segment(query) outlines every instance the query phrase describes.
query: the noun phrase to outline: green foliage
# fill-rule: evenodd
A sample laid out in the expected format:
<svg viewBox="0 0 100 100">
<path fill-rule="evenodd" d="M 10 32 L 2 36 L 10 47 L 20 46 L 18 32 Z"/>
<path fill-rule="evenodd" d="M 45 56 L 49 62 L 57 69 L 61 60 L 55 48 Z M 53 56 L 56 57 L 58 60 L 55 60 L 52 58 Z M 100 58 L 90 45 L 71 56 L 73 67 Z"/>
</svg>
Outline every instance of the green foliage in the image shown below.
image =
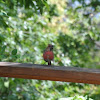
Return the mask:
<svg viewBox="0 0 100 100">
<path fill-rule="evenodd" d="M 87 40 L 87 36 L 86 34 L 86 39 L 84 39 L 84 41 L 80 38 L 72 37 L 74 36 L 68 36 L 70 35 L 60 33 L 58 37 L 58 41 L 59 45 L 63 48 L 61 48 L 64 54 L 67 55 L 72 62 L 72 66 L 74 66 L 78 67 L 79 66 L 84 67 L 84 63 L 88 62 L 87 57 L 88 59 L 91 55 L 88 53 L 90 52 L 92 47 L 93 47 L 94 43 L 93 41 L 91 42 L 90 43 L 88 38 Z"/>
<path fill-rule="evenodd" d="M 16 55 L 17 53 L 17 49 L 15 49 L 12 51 L 12 55 Z"/>
<path fill-rule="evenodd" d="M 84 96 L 73 96 L 75 97 L 64 98 L 58 99 L 61 100 L 94 100 L 90 98 L 87 98 L 87 96 L 83 97 Z"/>
<path fill-rule="evenodd" d="M 77 67 L 100 68 L 100 53 L 96 43 L 100 41 L 100 29 L 99 27 L 100 19 L 97 15 L 100 9 L 98 5 L 99 1 L 98 0 L 90 1 L 87 5 L 86 0 L 72 0 L 72 3 L 70 0 L 66 1 L 66 0 L 61 1 L 57 0 L 55 3 L 53 0 L 11 0 L 1 0 L 0 3 L 0 61 L 15 62 L 29 63 L 40 64 L 48 64 L 43 61 L 42 55 L 44 50 L 48 44 L 48 43 L 52 43 L 54 46 L 54 55 L 55 53 L 54 65 L 67 66 Z M 61 98 L 68 98 L 72 100 L 93 100 L 89 98 L 93 98 L 95 100 L 99 100 L 100 96 L 99 97 L 100 91 L 100 87 L 95 85 L 82 84 L 74 83 L 46 81 L 22 79 L 10 78 L 0 78 L 0 100 L 53 100 L 57 100 Z M 80 94 L 82 96 L 76 96 Z"/>
<path fill-rule="evenodd" d="M 6 27 L 8 26 L 5 19 L 10 16 L 16 16 L 16 18 L 19 12 L 20 12 L 21 8 L 24 8 L 24 10 L 22 10 L 24 14 L 28 17 L 34 16 L 32 15 L 36 13 L 38 14 L 43 13 L 43 9 L 48 9 L 49 11 L 49 6 L 46 1 L 47 0 L 12 0 L 4 1 L 6 0 L 1 0 L 0 3 L 0 26 L 7 28 Z"/>
</svg>

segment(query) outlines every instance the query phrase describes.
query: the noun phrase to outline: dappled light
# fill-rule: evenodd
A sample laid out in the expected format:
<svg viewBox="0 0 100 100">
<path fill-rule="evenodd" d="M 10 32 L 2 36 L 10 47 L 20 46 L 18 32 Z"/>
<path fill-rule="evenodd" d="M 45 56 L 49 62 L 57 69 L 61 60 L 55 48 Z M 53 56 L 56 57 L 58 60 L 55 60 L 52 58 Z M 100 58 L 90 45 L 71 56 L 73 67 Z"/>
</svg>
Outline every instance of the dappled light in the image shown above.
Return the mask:
<svg viewBox="0 0 100 100">
<path fill-rule="evenodd" d="M 74 67 L 80 69 L 80 73 L 83 67 L 83 71 L 87 68 L 89 68 L 90 74 L 94 69 L 94 73 L 97 74 L 99 73 L 100 65 L 100 0 L 0 0 L 0 63 L 2 67 L 6 65 L 14 67 L 22 66 L 20 68 L 29 66 L 29 68 L 36 67 L 38 68 L 38 65 L 45 69 L 49 67 L 43 58 L 43 53 L 46 47 L 50 44 L 54 45 L 53 51 L 54 55 L 54 59 L 53 60 L 51 69 L 62 70 L 60 69 L 66 70 L 64 69 L 70 68 L 70 70 L 75 70 Z M 9 78 L 5 77 L 6 78 L 0 77 L 0 100 L 62 100 L 67 98 L 73 100 L 99 100 L 100 98 L 99 93 L 100 95 L 100 86 L 80 83 L 58 82 L 52 81 L 48 81 L 28 79 Z M 67 68 L 63 69 L 64 65 Z M 8 72 L 12 71 L 9 68 Z M 34 63 L 37 66 L 33 66 Z M 58 66 L 54 68 L 53 66 Z M 18 69 L 19 73 L 22 73 L 19 71 Z"/>
</svg>

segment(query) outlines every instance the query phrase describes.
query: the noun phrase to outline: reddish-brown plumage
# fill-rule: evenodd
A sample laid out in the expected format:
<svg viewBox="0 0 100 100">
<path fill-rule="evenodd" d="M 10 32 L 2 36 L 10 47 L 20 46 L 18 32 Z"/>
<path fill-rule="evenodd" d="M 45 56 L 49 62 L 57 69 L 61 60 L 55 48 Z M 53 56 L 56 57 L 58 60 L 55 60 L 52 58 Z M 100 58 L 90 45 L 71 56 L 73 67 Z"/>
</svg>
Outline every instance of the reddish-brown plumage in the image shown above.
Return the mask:
<svg viewBox="0 0 100 100">
<path fill-rule="evenodd" d="M 43 57 L 46 62 L 48 62 L 48 65 L 51 65 L 51 60 L 55 59 L 54 58 L 53 49 L 53 45 L 49 44 L 48 45 L 48 46 L 45 50 L 43 54 Z"/>
<path fill-rule="evenodd" d="M 43 53 L 43 57 L 45 61 L 52 60 L 54 59 L 54 55 L 52 51 L 45 51 L 47 52 Z"/>
</svg>

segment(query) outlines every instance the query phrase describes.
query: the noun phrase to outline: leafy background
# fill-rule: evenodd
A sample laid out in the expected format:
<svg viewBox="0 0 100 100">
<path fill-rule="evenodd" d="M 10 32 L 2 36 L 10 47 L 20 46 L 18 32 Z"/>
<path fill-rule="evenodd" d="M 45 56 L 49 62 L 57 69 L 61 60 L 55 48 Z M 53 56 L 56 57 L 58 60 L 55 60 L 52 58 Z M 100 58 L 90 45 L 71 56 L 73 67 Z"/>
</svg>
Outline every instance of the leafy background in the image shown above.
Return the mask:
<svg viewBox="0 0 100 100">
<path fill-rule="evenodd" d="M 0 0 L 0 61 L 15 62 L 25 63 L 42 64 L 48 64 L 43 61 L 42 54 L 48 43 L 52 43 L 54 46 L 54 50 L 55 58 L 53 63 L 54 65 L 65 66 L 77 67 L 96 68 L 100 68 L 100 41 L 100 27 L 99 29 L 100 21 L 100 1 L 98 0 L 55 0 L 57 1 L 51 0 Z M 36 80 L 9 78 L 0 78 L 0 100 L 66 100 L 99 100 L 100 96 L 100 85 L 95 85 L 78 83 L 60 82 L 50 81 Z"/>
</svg>

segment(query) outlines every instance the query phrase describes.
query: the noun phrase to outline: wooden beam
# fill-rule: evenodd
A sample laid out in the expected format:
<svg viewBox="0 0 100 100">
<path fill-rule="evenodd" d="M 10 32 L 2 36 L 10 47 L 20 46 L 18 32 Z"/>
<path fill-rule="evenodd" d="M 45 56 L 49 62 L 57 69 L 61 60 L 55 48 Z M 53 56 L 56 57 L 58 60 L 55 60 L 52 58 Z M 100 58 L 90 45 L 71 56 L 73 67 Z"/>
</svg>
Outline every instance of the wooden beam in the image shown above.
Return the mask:
<svg viewBox="0 0 100 100">
<path fill-rule="evenodd" d="M 73 82 L 83 83 L 96 84 L 100 84 L 100 69 L 89 69 L 85 68 L 71 67 L 55 66 L 42 65 L 32 64 L 20 63 L 4 62 L 0 62 L 0 77 L 10 77 L 17 78 L 32 79 L 47 80 L 58 81 Z"/>
</svg>

